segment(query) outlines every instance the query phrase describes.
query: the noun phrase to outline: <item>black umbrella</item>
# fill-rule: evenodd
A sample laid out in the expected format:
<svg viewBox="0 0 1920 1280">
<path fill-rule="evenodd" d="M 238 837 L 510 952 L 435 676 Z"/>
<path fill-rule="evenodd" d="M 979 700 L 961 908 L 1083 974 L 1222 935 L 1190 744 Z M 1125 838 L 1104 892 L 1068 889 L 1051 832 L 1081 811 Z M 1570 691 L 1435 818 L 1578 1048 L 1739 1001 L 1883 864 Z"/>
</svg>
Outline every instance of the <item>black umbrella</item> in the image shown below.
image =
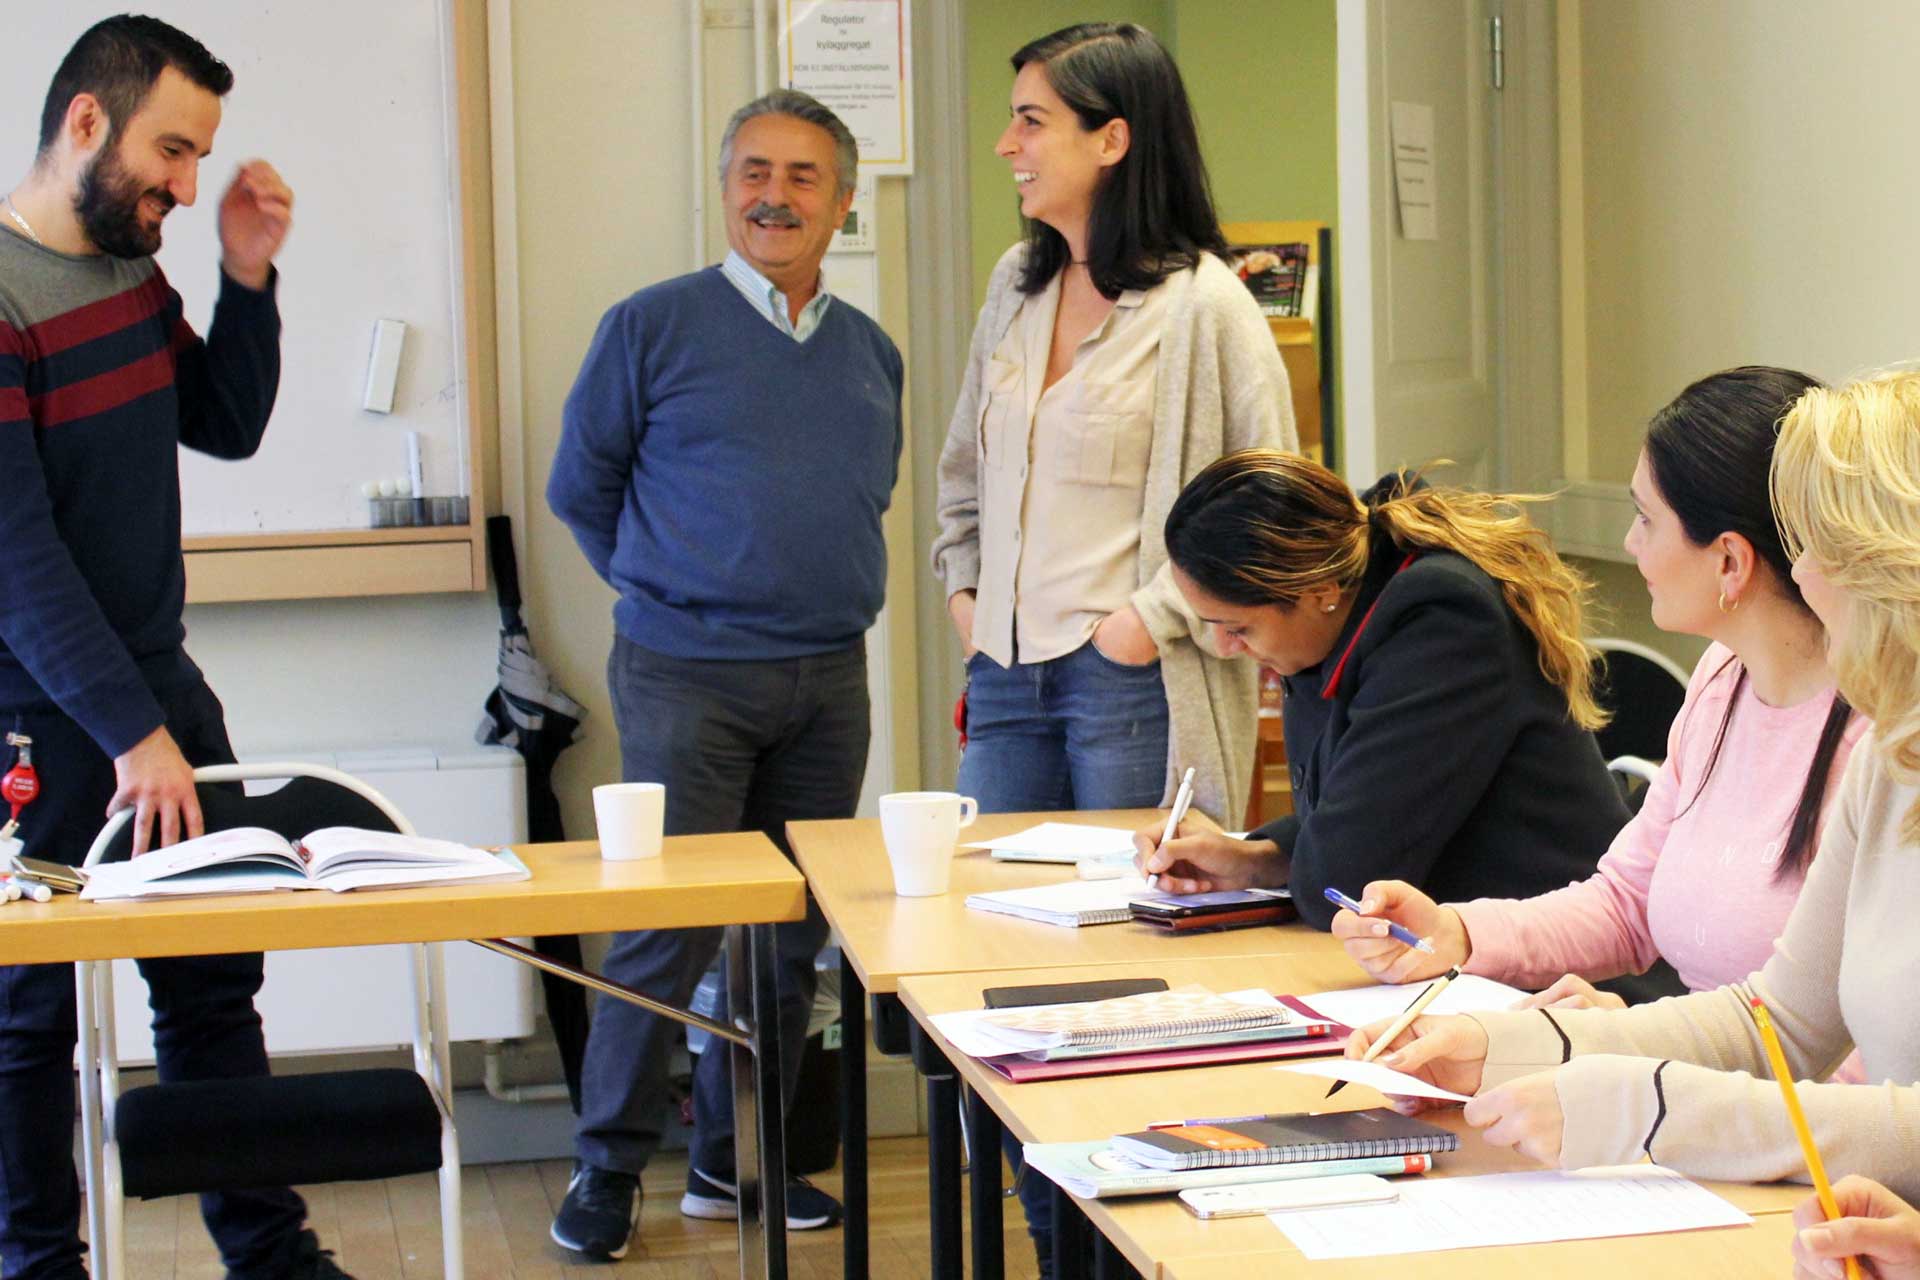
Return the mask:
<svg viewBox="0 0 1920 1280">
<path fill-rule="evenodd" d="M 552 785 L 553 766 L 559 754 L 571 744 L 587 709 L 558 686 L 548 668 L 537 658 L 521 614 L 521 598 L 509 516 L 493 516 L 487 522 L 488 545 L 501 617 L 497 686 L 487 699 L 476 739 L 483 744 L 504 744 L 517 750 L 525 761 L 529 837 L 534 843 L 565 840 L 559 804 Z M 579 1113 L 581 1068 L 588 1031 L 588 1019 L 584 988 L 564 978 L 543 973 L 542 980 L 549 1020 L 560 1053 L 573 1112 Z M 534 938 L 535 951 L 576 968 L 582 967 L 581 945 L 577 934 Z"/>
</svg>

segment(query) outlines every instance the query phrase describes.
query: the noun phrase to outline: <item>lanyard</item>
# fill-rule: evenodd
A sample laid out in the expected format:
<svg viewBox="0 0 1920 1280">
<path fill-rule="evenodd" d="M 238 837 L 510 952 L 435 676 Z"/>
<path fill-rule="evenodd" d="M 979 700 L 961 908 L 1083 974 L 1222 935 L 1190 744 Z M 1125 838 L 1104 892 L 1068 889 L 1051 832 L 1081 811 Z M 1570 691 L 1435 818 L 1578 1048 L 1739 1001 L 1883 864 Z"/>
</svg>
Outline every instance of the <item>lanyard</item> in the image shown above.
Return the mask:
<svg viewBox="0 0 1920 1280">
<path fill-rule="evenodd" d="M 1323 701 L 1331 701 L 1335 696 L 1346 665 L 1382 597 L 1376 597 L 1362 618 L 1330 675 L 1320 695 Z M 1409 552 L 1395 570 L 1393 576 L 1397 576 L 1416 560 L 1419 552 Z"/>
</svg>

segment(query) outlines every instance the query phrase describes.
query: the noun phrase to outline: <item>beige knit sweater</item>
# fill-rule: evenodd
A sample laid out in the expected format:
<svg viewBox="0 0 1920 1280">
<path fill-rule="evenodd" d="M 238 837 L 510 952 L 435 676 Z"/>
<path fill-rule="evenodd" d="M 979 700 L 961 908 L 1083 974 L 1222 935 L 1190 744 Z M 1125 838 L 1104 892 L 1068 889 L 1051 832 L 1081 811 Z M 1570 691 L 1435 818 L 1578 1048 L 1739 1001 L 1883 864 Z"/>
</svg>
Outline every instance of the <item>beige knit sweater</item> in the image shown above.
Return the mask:
<svg viewBox="0 0 1920 1280">
<path fill-rule="evenodd" d="M 1900 827 L 1920 788 L 1894 780 L 1869 734 L 1853 752 L 1803 891 L 1765 967 L 1742 983 L 1629 1009 L 1477 1014 L 1491 1037 L 1483 1090 L 1574 1057 L 1555 1076 L 1564 1118 L 1562 1165 L 1571 1168 L 1651 1159 L 1699 1177 L 1744 1181 L 1809 1180 L 1805 1164 L 1748 1008 L 1749 996 L 1759 995 L 1769 1008 L 1823 1161 L 1833 1178 L 1853 1172 L 1876 1178 L 1911 1200 L 1920 1194 L 1920 928 L 1915 923 L 1916 890 L 1920 890 L 1920 848 L 1902 838 Z M 1856 1045 L 1872 1084 L 1821 1083 Z"/>
<path fill-rule="evenodd" d="M 1271 333 L 1245 285 L 1218 258 L 1204 254 L 1200 266 L 1168 278 L 1171 295 L 1156 367 L 1153 437 L 1144 492 L 1134 605 L 1157 643 L 1170 711 L 1168 776 L 1161 804 L 1171 803 L 1176 769 L 1196 768 L 1194 805 L 1234 830 L 1243 824 L 1257 722 L 1257 670 L 1250 661 L 1222 659 L 1201 647 L 1207 629 L 1188 608 L 1169 576 L 1163 529 L 1166 516 L 1182 487 L 1209 463 L 1231 451 L 1254 447 L 1298 449 L 1286 372 Z M 977 586 L 979 578 L 980 417 L 984 407 L 982 373 L 1023 299 L 1015 285 L 1025 248 L 1016 245 L 996 264 L 971 342 L 968 365 L 939 464 L 937 511 L 940 528 L 932 548 L 933 566 L 948 595 Z"/>
</svg>

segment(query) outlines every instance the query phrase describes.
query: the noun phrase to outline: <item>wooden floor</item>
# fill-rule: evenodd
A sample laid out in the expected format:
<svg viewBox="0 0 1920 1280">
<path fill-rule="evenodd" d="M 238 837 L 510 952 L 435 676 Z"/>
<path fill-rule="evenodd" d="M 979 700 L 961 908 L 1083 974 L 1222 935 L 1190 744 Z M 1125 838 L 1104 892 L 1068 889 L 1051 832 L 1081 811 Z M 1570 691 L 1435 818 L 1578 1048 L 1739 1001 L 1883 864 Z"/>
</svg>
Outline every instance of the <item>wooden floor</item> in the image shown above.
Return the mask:
<svg viewBox="0 0 1920 1280">
<path fill-rule="evenodd" d="M 551 1243 L 547 1230 L 564 1194 L 571 1166 L 563 1161 L 469 1167 L 462 1185 L 466 1274 L 473 1280 L 719 1280 L 739 1274 L 734 1224 L 691 1220 L 677 1212 L 687 1173 L 684 1154 L 657 1158 L 644 1174 L 640 1232 L 626 1259 L 614 1264 L 585 1263 Z M 301 1189 L 309 1205 L 311 1223 L 342 1268 L 360 1280 L 410 1280 L 442 1276 L 436 1180 L 429 1174 L 369 1183 L 348 1183 Z M 871 1273 L 877 1280 L 913 1280 L 930 1275 L 925 1138 L 891 1138 L 870 1143 Z M 223 1272 L 192 1197 L 180 1197 L 132 1204 L 128 1208 L 129 1264 L 134 1280 L 221 1280 Z M 842 1232 L 837 1228 L 789 1235 L 790 1275 L 796 1280 L 842 1277 Z M 1006 1201 L 1006 1274 L 1010 1280 L 1035 1280 L 1035 1263 L 1017 1201 Z M 837 1170 L 812 1180 L 837 1197 L 841 1181 Z"/>
</svg>

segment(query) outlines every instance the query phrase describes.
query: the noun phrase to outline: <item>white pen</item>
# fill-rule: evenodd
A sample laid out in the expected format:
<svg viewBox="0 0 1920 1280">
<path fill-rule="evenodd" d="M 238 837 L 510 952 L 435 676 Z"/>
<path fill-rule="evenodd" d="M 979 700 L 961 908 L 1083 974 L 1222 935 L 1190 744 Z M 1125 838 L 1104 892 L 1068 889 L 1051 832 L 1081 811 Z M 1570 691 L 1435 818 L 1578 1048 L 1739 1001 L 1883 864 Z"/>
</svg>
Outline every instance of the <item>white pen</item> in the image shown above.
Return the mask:
<svg viewBox="0 0 1920 1280">
<path fill-rule="evenodd" d="M 1186 771 L 1178 788 L 1160 841 L 1162 845 L 1174 838 L 1191 802 L 1195 769 L 1190 766 Z M 1148 889 L 1158 889 L 1158 874 L 1148 876 Z"/>
</svg>

